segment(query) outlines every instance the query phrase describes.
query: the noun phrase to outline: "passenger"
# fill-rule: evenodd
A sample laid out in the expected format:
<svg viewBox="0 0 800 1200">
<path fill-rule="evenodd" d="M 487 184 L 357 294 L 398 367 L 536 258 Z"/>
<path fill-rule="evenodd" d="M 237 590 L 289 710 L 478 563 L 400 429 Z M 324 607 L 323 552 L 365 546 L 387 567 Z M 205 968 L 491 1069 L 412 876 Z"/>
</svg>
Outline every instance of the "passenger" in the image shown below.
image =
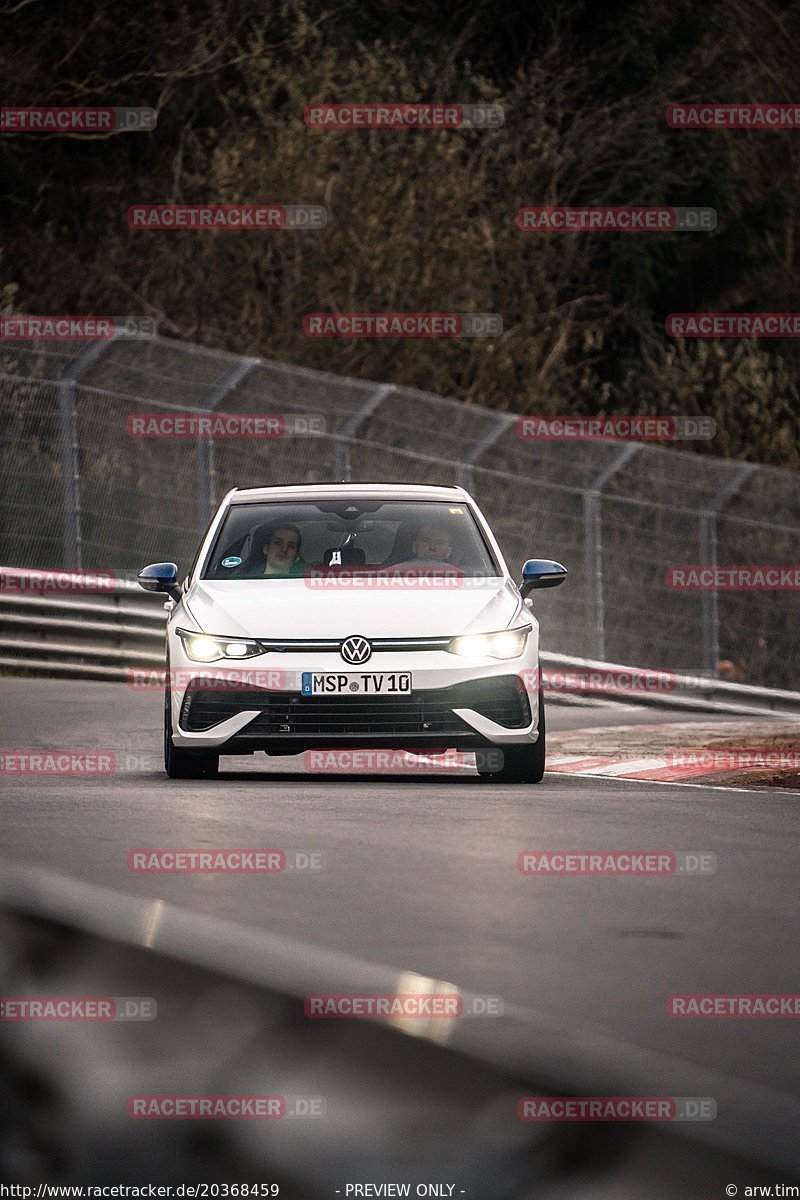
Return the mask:
<svg viewBox="0 0 800 1200">
<path fill-rule="evenodd" d="M 416 560 L 431 562 L 450 562 L 452 553 L 452 544 L 446 531 L 431 524 L 423 524 L 417 529 L 412 542 L 412 552 Z"/>
</svg>

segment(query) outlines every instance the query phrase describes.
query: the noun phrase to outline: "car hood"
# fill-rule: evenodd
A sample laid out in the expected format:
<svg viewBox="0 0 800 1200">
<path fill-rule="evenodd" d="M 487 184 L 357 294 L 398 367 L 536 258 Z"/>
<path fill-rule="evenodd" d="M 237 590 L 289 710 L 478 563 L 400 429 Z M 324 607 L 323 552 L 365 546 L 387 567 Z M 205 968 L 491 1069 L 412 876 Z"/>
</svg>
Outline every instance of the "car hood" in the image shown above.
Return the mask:
<svg viewBox="0 0 800 1200">
<path fill-rule="evenodd" d="M 462 580 L 460 587 L 431 587 L 351 590 L 309 587 L 305 580 L 197 580 L 183 600 L 202 631 L 216 635 L 257 638 L 332 639 L 358 634 L 371 638 L 452 636 L 468 632 L 483 633 L 506 628 L 521 605 L 518 591 L 510 580 Z"/>
</svg>

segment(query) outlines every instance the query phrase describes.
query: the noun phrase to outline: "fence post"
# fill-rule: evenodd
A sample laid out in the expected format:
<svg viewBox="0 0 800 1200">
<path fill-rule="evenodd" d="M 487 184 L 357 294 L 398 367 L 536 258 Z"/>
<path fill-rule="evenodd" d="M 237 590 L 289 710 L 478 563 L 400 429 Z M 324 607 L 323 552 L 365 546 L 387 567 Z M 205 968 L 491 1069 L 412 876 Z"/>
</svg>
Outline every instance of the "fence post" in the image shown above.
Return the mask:
<svg viewBox="0 0 800 1200">
<path fill-rule="evenodd" d="M 468 491 L 472 492 L 474 481 L 474 464 L 494 443 L 510 425 L 515 424 L 519 419 L 515 414 L 503 413 L 495 415 L 493 422 L 485 434 L 474 442 L 471 450 L 462 461 L 458 471 L 458 483 Z"/>
<path fill-rule="evenodd" d="M 78 383 L 84 372 L 107 352 L 117 335 L 110 338 L 92 341 L 84 350 L 77 354 L 58 376 L 57 383 L 59 421 L 59 452 L 62 486 L 63 532 L 63 565 L 66 570 L 81 571 L 83 564 L 80 487 L 80 449 L 78 435 L 76 401 Z"/>
<path fill-rule="evenodd" d="M 586 637 L 587 657 L 603 661 L 605 655 L 604 599 L 603 592 L 601 494 L 606 484 L 633 456 L 644 448 L 643 443 L 629 443 L 624 446 L 592 481 L 583 494 L 585 541 Z"/>
<path fill-rule="evenodd" d="M 196 456 L 197 482 L 197 509 L 199 533 L 203 533 L 210 524 L 216 505 L 214 439 L 201 437 L 197 439 Z M 243 358 L 236 362 L 212 387 L 203 397 L 199 406 L 203 411 L 211 412 L 245 378 L 260 360 L 249 358 Z"/>
<path fill-rule="evenodd" d="M 363 422 L 376 411 L 390 393 L 395 390 L 394 385 L 384 384 L 377 387 L 369 393 L 365 401 L 355 410 L 340 422 L 335 433 L 333 474 L 335 482 L 349 482 L 351 478 L 351 465 L 348 441 L 352 440 Z"/>
<path fill-rule="evenodd" d="M 701 565 L 716 568 L 718 564 L 717 518 L 724 503 L 736 493 L 745 481 L 757 468 L 757 464 L 742 464 L 733 474 L 732 478 L 711 497 L 708 508 L 700 514 L 699 540 Z M 720 651 L 719 642 L 719 625 L 718 592 L 715 584 L 714 588 L 701 591 L 703 652 L 703 669 L 712 678 L 717 678 Z"/>
</svg>

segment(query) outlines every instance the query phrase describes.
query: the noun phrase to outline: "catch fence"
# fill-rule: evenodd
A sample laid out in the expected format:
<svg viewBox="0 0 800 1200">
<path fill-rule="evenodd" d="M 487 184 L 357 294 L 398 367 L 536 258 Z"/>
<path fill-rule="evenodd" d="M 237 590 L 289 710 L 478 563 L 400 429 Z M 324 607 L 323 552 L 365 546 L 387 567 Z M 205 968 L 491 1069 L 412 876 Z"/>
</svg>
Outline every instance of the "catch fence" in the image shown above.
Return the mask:
<svg viewBox="0 0 800 1200">
<path fill-rule="evenodd" d="M 571 576 L 560 590 L 534 594 L 547 649 L 576 656 L 730 678 L 781 689 L 796 687 L 797 597 L 793 590 L 717 591 L 677 590 L 667 585 L 667 571 L 676 565 L 800 565 L 800 477 L 797 473 L 638 443 L 599 441 L 532 441 L 518 436 L 516 416 L 393 385 L 342 377 L 155 337 L 121 336 L 89 343 L 7 342 L 0 347 L 0 394 L 4 416 L 0 433 L 0 563 L 14 567 L 116 572 L 129 578 L 150 560 L 173 560 L 186 569 L 219 499 L 229 488 L 334 481 L 409 482 L 464 485 L 473 493 L 494 527 L 510 565 L 517 574 L 527 557 L 553 557 L 565 563 Z M 281 414 L 302 429 L 289 437 L 228 439 L 132 437 L 129 419 L 148 413 L 200 413 Z"/>
</svg>

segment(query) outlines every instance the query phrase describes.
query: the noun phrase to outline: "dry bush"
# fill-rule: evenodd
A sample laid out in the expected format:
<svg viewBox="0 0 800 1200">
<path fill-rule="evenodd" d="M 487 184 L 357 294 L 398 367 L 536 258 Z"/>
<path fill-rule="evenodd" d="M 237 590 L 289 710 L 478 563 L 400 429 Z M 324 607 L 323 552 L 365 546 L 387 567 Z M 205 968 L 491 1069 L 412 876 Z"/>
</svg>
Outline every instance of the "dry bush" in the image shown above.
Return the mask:
<svg viewBox="0 0 800 1200">
<path fill-rule="evenodd" d="M 267 9 L 253 0 L 124 10 L 100 3 L 91 10 L 20 5 L 5 18 L 11 102 L 149 104 L 159 108 L 158 131 L 101 140 L 6 138 L 1 148 L 9 262 L 29 312 L 143 313 L 158 317 L 164 334 L 528 413 L 697 412 L 715 416 L 720 430 L 711 452 L 796 466 L 797 353 L 791 345 L 671 344 L 663 333 L 663 318 L 670 310 L 800 308 L 794 237 L 798 160 L 792 133 L 680 133 L 665 127 L 664 105 L 675 99 L 792 98 L 797 3 L 776 10 L 735 0 L 704 6 L 626 3 L 613 16 L 577 2 L 529 15 L 513 6 L 479 4 L 465 19 L 454 6 L 423 16 L 412 2 L 393 7 L 280 2 Z M 513 221 L 525 203 L 706 204 L 719 209 L 720 228 L 712 235 L 522 235 Z M 507 123 L 498 131 L 324 131 L 305 128 L 302 112 L 311 101 L 395 98 L 501 102 Z M 124 211 L 135 202 L 268 202 L 326 204 L 330 224 L 315 233 L 173 233 L 127 229 Z M 301 332 L 305 313 L 325 311 L 492 311 L 503 317 L 503 336 L 449 341 L 312 340 Z"/>
</svg>

